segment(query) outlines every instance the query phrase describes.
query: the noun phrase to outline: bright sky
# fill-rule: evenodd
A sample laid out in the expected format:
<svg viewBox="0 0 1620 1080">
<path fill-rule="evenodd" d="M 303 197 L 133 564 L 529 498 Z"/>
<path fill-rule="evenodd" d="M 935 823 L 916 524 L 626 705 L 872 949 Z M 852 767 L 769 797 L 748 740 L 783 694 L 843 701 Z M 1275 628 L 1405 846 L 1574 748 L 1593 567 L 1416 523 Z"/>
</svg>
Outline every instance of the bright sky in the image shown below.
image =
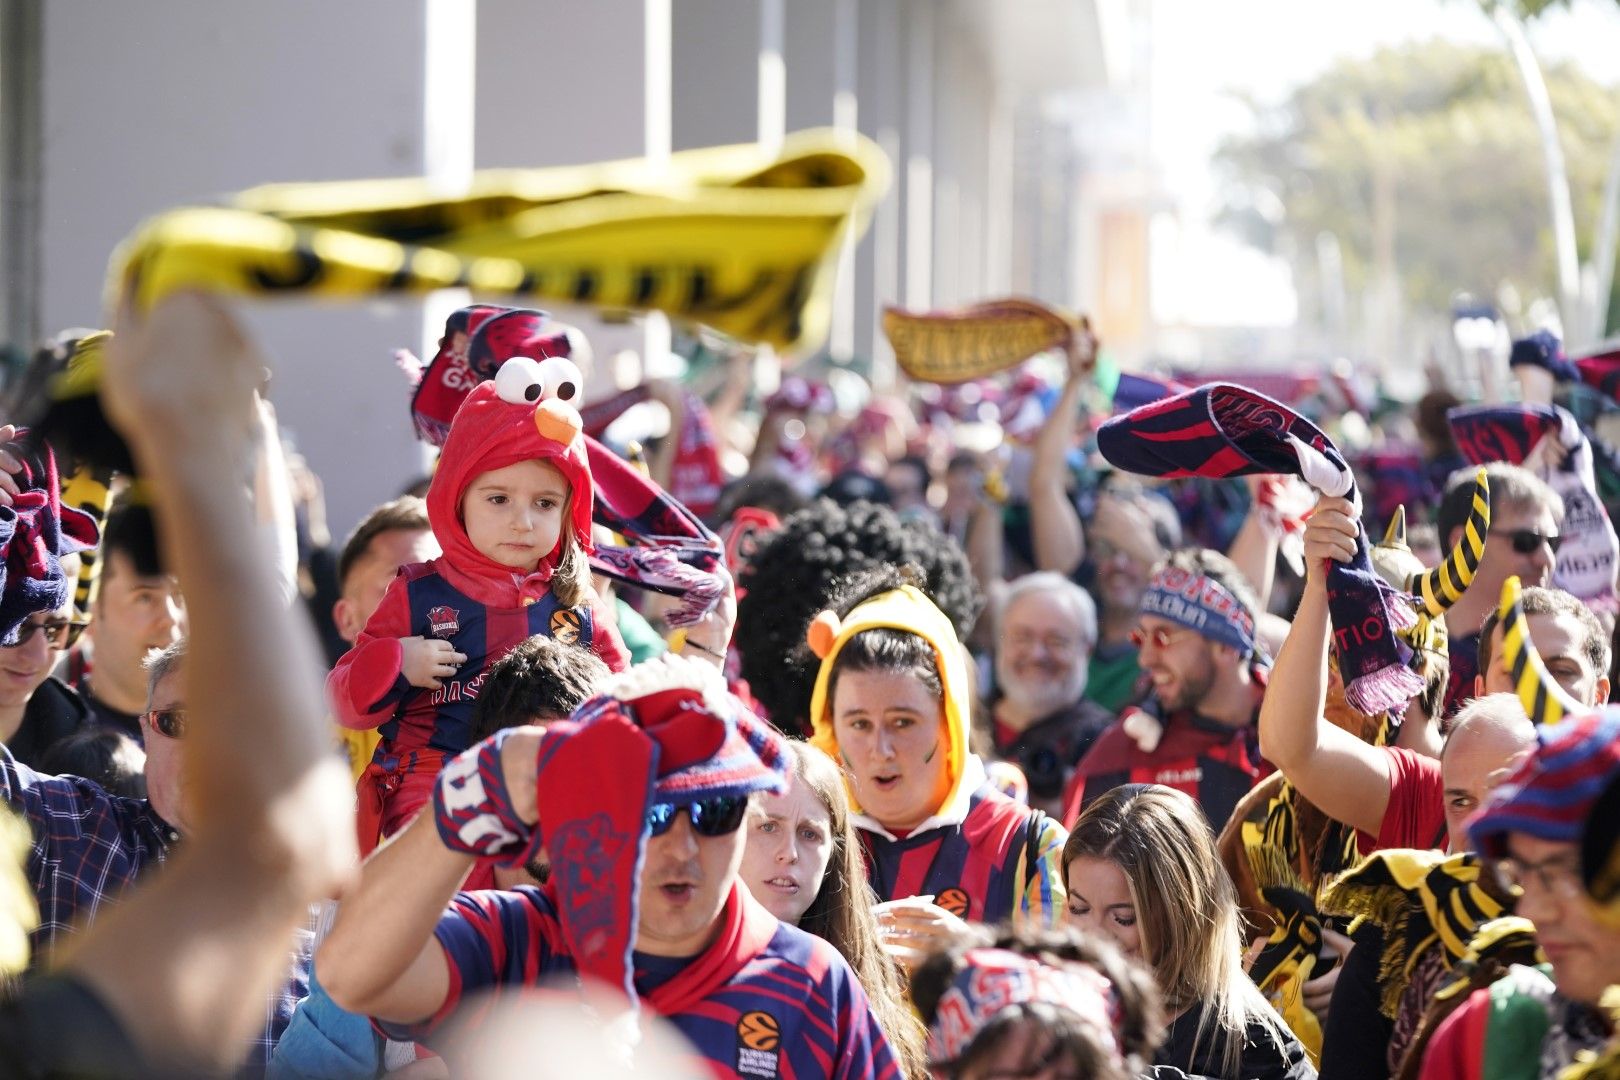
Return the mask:
<svg viewBox="0 0 1620 1080">
<path fill-rule="evenodd" d="M 1229 91 L 1240 90 L 1274 101 L 1342 56 L 1366 56 L 1385 44 L 1436 38 L 1500 46 L 1500 33 L 1471 0 L 1149 0 L 1153 8 L 1153 146 L 1166 188 L 1178 204 L 1183 228 L 1162 224 L 1154 229 L 1155 316 L 1162 324 L 1185 321 L 1195 325 L 1287 325 L 1295 319 L 1295 301 L 1287 268 L 1207 226 L 1214 204 L 1214 185 L 1208 162 L 1221 137 L 1246 127 L 1249 113 Z M 1552 11 L 1531 27 L 1531 40 L 1543 63 L 1570 58 L 1600 81 L 1620 82 L 1613 58 L 1620 55 L 1620 5 L 1613 0 L 1575 0 L 1571 11 Z"/>
</svg>

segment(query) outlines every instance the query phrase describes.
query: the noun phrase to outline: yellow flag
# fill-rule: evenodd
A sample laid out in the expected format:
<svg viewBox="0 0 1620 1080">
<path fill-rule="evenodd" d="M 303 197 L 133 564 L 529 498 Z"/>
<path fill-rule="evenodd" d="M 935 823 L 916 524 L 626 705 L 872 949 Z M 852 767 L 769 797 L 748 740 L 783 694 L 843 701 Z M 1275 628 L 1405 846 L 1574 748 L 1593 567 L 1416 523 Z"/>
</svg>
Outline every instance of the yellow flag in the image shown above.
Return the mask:
<svg viewBox="0 0 1620 1080">
<path fill-rule="evenodd" d="M 657 310 L 790 353 L 811 351 L 826 337 L 837 252 L 845 237 L 859 237 L 889 182 L 888 160 L 873 142 L 856 134 L 812 130 L 789 136 L 775 155 L 753 144 L 679 152 L 663 163 L 640 159 L 587 166 L 478 172 L 468 190 L 451 197 L 420 179 L 269 185 L 237 194 L 220 207 L 179 208 L 147 221 L 114 253 L 108 302 L 129 298 L 144 309 L 172 291 L 190 288 L 245 295 L 293 292 L 344 298 L 462 286 L 481 293 L 639 310 Z"/>
<path fill-rule="evenodd" d="M 883 328 L 901 367 L 911 378 L 934 383 L 958 383 L 994 374 L 1046 350 L 1067 345 L 1079 324 L 1070 316 L 1032 300 L 1011 298 L 984 302 L 959 311 L 917 313 L 890 306 L 884 310 Z"/>
</svg>

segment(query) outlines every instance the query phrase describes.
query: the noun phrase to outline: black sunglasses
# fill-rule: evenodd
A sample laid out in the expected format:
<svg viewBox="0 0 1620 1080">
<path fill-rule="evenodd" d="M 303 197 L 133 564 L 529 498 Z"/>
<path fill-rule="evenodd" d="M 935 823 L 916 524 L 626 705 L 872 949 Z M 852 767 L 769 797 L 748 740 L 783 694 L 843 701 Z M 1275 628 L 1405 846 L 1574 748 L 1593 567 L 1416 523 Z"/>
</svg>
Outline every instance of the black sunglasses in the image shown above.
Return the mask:
<svg viewBox="0 0 1620 1080">
<path fill-rule="evenodd" d="M 59 650 L 70 648 L 75 644 L 87 624 L 66 619 L 49 619 L 43 622 L 24 622 L 19 627 L 16 641 L 8 647 L 20 647 L 27 643 L 38 632 L 43 632 L 49 645 L 54 649 Z"/>
<path fill-rule="evenodd" d="M 1564 539 L 1561 535 L 1544 535 L 1530 528 L 1512 531 L 1492 532 L 1487 535 L 1503 536 L 1508 538 L 1515 553 L 1522 555 L 1529 555 L 1537 552 L 1543 544 L 1547 545 L 1553 554 L 1556 555 Z"/>
<path fill-rule="evenodd" d="M 671 828 L 677 815 L 683 811 L 687 812 L 694 832 L 704 837 L 717 837 L 735 832 L 740 826 L 748 806 L 748 797 L 731 796 L 710 798 L 687 804 L 656 803 L 649 807 L 646 821 L 651 836 L 663 835 Z"/>
<path fill-rule="evenodd" d="M 177 706 L 162 710 L 152 710 L 145 714 L 151 726 L 166 737 L 177 740 L 183 738 L 186 732 L 186 714 L 183 707 Z"/>
</svg>

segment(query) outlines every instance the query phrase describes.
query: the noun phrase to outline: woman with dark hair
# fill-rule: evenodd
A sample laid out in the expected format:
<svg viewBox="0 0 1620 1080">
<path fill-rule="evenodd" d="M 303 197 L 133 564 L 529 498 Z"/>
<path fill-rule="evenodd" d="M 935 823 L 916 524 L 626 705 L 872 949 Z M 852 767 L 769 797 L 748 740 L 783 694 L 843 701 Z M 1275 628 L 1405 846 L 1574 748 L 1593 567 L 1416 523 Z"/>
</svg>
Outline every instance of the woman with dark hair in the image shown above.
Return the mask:
<svg viewBox="0 0 1620 1080">
<path fill-rule="evenodd" d="M 903 984 L 895 965 L 883 952 L 873 908 L 877 901 L 866 879 L 862 853 L 838 766 L 823 753 L 805 743 L 791 742 L 793 761 L 789 789 L 780 795 L 766 793 L 755 797 L 748 813 L 746 846 L 739 874 L 757 900 L 781 920 L 829 941 L 846 959 L 865 989 L 875 1014 L 908 1077 L 918 1080 L 927 1075 L 921 1027 L 903 1001 Z"/>
<path fill-rule="evenodd" d="M 1251 1080 L 1315 1080 L 1304 1048 L 1244 972 L 1244 942 L 1234 887 L 1218 857 L 1213 837 L 1199 805 L 1183 792 L 1159 785 L 1132 784 L 1114 788 L 1089 804 L 1076 823 L 1063 852 L 1070 926 L 1109 937 L 1129 956 L 1141 958 L 1153 971 L 1170 1023 L 1154 1064 L 1179 1068 L 1190 1076 L 1241 1077 Z"/>
<path fill-rule="evenodd" d="M 851 584 L 846 602 L 814 618 L 808 641 L 821 662 L 812 698 L 813 744 L 842 763 L 874 890 L 886 904 L 880 915 L 887 945 L 903 958 L 920 957 L 960 932 L 963 920 L 1049 926 L 1060 917 L 1062 889 L 1058 863 L 1065 835 L 1059 823 L 1001 794 L 987 780 L 984 765 L 968 746 L 971 696 L 964 653 L 949 618 L 899 571 L 885 567 Z"/>
<path fill-rule="evenodd" d="M 912 976 L 911 995 L 929 1031 L 929 1060 L 936 1076 L 958 1080 L 1018 1077 L 1034 1080 L 1129 1080 L 1144 1073 L 1163 1034 L 1162 1008 L 1152 978 L 1102 938 L 1082 937 L 1071 929 L 1036 932 L 1005 932 L 993 939 L 986 933 L 929 957 Z"/>
</svg>

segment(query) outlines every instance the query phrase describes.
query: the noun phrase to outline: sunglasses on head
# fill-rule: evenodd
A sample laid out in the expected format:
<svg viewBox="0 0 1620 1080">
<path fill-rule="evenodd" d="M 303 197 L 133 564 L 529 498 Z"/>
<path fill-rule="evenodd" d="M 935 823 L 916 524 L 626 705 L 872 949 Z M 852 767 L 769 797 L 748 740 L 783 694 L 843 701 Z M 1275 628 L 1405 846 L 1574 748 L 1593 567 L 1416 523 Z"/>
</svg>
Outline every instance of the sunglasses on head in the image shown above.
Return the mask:
<svg viewBox="0 0 1620 1080">
<path fill-rule="evenodd" d="M 186 711 L 180 706 L 175 706 L 168 709 L 152 710 L 144 715 L 153 728 L 166 737 L 177 740 L 184 737 L 186 730 Z"/>
<path fill-rule="evenodd" d="M 739 828 L 748 807 L 748 797 L 729 796 L 710 798 L 687 804 L 656 803 L 649 807 L 647 814 L 647 825 L 652 836 L 662 835 L 671 828 L 677 815 L 684 811 L 688 814 L 693 831 L 701 836 L 716 837 L 733 833 Z"/>
<path fill-rule="evenodd" d="M 5 647 L 21 647 L 33 638 L 36 633 L 43 633 L 50 647 L 57 650 L 71 648 L 76 642 L 87 624 L 67 619 L 55 618 L 38 622 L 26 621 L 19 626 L 17 640 L 13 645 Z"/>
<path fill-rule="evenodd" d="M 1547 545 L 1553 554 L 1556 555 L 1564 539 L 1561 535 L 1544 535 L 1531 529 L 1498 532 L 1492 531 L 1489 535 L 1507 537 L 1514 552 L 1520 555 L 1528 555 L 1536 553 L 1543 544 Z"/>
</svg>

